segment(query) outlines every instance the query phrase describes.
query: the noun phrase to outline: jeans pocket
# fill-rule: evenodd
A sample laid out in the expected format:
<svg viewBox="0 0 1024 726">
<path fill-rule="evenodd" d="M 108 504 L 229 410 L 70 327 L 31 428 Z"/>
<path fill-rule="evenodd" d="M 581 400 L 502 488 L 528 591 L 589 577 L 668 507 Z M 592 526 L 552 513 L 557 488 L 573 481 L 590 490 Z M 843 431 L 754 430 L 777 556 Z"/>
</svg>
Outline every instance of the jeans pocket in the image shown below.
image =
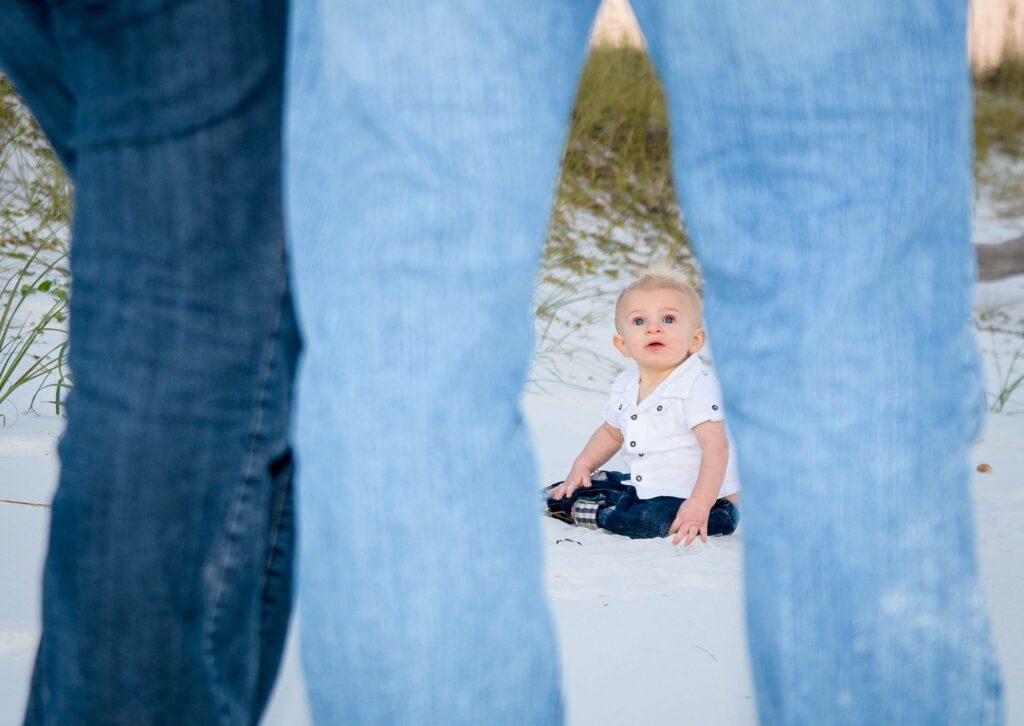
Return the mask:
<svg viewBox="0 0 1024 726">
<path fill-rule="evenodd" d="M 84 148 L 118 143 L 151 140 L 186 131 L 218 119 L 245 102 L 266 82 L 282 83 L 285 22 L 285 1 L 281 0 L 70 0 L 53 4 L 54 29 L 60 45 L 63 67 L 76 102 L 74 142 Z"/>
</svg>

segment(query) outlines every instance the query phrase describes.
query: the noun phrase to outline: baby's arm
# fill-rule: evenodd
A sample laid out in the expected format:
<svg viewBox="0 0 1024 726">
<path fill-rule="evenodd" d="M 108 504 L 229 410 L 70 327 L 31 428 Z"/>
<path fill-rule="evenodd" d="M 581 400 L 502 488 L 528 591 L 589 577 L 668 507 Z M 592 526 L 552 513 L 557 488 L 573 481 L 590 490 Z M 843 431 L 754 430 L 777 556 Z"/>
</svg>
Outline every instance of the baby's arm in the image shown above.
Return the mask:
<svg viewBox="0 0 1024 726">
<path fill-rule="evenodd" d="M 610 459 L 621 447 L 623 440 L 621 432 L 606 422 L 597 429 L 573 464 L 569 473 L 563 483 L 551 491 L 551 498 L 558 500 L 571 495 L 578 488 L 591 486 L 590 474 Z"/>
<path fill-rule="evenodd" d="M 679 544 L 685 537 L 684 546 L 688 546 L 699 535 L 703 542 L 707 542 L 707 530 L 709 514 L 717 499 L 723 483 L 729 458 L 729 444 L 724 423 L 720 421 L 705 421 L 692 429 L 702 450 L 698 476 L 690 497 L 680 506 L 676 518 L 670 528 L 670 533 L 676 533 L 672 544 Z"/>
</svg>

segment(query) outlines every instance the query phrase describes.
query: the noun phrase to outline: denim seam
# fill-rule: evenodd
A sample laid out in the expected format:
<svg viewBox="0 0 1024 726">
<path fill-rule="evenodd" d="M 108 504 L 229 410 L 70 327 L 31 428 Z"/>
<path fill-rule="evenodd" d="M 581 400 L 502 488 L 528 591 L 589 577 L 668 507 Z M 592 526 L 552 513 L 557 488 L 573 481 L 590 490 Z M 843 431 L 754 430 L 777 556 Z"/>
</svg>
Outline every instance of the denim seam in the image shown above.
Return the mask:
<svg viewBox="0 0 1024 726">
<path fill-rule="evenodd" d="M 238 532 L 238 522 L 241 516 L 245 494 L 254 484 L 258 458 L 259 440 L 261 436 L 267 399 L 267 394 L 272 373 L 274 354 L 283 320 L 282 310 L 285 296 L 285 285 L 281 284 L 278 297 L 277 314 L 262 352 L 259 366 L 257 394 L 255 398 L 255 408 L 250 426 L 248 454 L 242 469 L 243 475 L 230 508 L 226 530 L 227 545 L 224 556 L 218 566 L 219 576 L 216 580 L 216 591 L 212 600 L 212 611 L 203 633 L 203 657 L 211 676 L 217 670 L 213 655 L 213 643 L 221 617 L 222 598 L 228 573 L 240 538 Z M 217 708 L 221 716 L 221 723 L 230 723 L 230 713 L 228 699 L 221 684 L 211 679 L 212 686 L 211 690 L 217 700 Z"/>
</svg>

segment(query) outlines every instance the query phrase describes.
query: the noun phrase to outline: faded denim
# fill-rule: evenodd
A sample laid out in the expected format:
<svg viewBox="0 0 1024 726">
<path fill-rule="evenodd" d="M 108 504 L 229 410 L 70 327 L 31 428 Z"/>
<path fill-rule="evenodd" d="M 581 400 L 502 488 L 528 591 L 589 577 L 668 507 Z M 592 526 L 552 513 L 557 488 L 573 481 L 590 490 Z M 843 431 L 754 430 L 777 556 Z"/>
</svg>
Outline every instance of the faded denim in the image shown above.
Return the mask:
<svg viewBox="0 0 1024 726">
<path fill-rule="evenodd" d="M 635 7 L 668 92 L 679 191 L 706 280 L 707 319 L 743 478 L 749 638 L 760 719 L 767 724 L 992 724 L 1001 721 L 1000 684 L 977 570 L 966 464 L 969 443 L 982 418 L 979 366 L 969 322 L 973 262 L 970 241 L 970 92 L 964 45 L 966 3 L 949 1 L 635 0 Z M 517 402 L 529 357 L 531 289 L 584 38 L 596 2 L 324 2 L 298 0 L 293 11 L 289 56 L 285 182 L 301 324 L 311 343 L 302 369 L 297 436 L 301 463 L 303 653 L 313 712 L 322 723 L 556 724 L 562 717 L 548 615 L 542 598 L 532 466 Z M 806 511 L 817 512 L 817 527 L 806 527 Z"/>
<path fill-rule="evenodd" d="M 409 2 L 337 3 L 300 2 L 292 6 L 286 118 L 286 205 L 299 320 L 307 344 L 300 370 L 295 440 L 303 478 L 299 496 L 302 650 L 312 713 L 319 724 L 543 725 L 562 722 L 562 710 L 554 635 L 543 591 L 535 467 L 517 402 L 531 356 L 533 286 L 571 104 L 595 3 Z"/>
<path fill-rule="evenodd" d="M 640 0 L 634 4 L 668 92 L 674 139 L 674 170 L 706 281 L 706 315 L 742 475 L 747 623 L 760 720 L 766 724 L 992 724 L 1002 721 L 1000 682 L 978 573 L 968 477 L 968 447 L 984 415 L 979 360 L 970 323 L 974 257 L 970 238 L 971 98 L 965 47 L 966 3 L 950 1 L 778 2 L 739 0 L 675 3 Z M 817 527 L 806 527 L 806 512 L 817 512 Z"/>
<path fill-rule="evenodd" d="M 75 181 L 76 202 L 71 253 L 70 364 L 75 386 L 67 401 L 67 428 L 59 447 L 62 468 L 55 498 L 43 587 L 43 631 L 29 697 L 27 724 L 256 724 L 277 672 L 290 605 L 292 548 L 291 457 L 286 434 L 291 384 L 298 343 L 286 282 L 280 198 L 280 126 L 285 8 L 278 0 L 97 1 L 48 3 L 7 0 L 0 4 L 0 62 L 36 114 Z"/>
</svg>

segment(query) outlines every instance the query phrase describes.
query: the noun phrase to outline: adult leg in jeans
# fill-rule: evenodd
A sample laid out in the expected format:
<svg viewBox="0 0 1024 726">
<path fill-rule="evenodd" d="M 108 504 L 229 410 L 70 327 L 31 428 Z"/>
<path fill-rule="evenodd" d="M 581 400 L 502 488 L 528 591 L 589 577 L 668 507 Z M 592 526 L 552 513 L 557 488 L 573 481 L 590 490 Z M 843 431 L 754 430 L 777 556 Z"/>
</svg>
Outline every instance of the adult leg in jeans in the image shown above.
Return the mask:
<svg viewBox="0 0 1024 726">
<path fill-rule="evenodd" d="M 707 318 L 743 474 L 749 640 L 761 722 L 768 724 L 997 723 L 1001 717 L 999 681 L 976 562 L 967 466 L 968 443 L 980 420 L 978 362 L 969 322 L 973 264 L 969 233 L 971 148 L 969 79 L 964 49 L 966 4 L 958 2 L 810 2 L 633 0 L 670 98 L 676 177 L 706 279 Z M 812 511 L 818 526 L 805 526 Z"/>
<path fill-rule="evenodd" d="M 517 402 L 531 354 L 533 287 L 570 108 L 595 2 L 396 1 L 320 3 L 308 0 L 293 5 L 286 140 L 288 212 L 300 321 L 308 341 L 300 374 L 296 438 L 303 479 L 299 494 L 302 649 L 313 716 L 324 723 L 554 724 L 562 719 L 555 647 L 542 587 L 535 470 Z"/>
<path fill-rule="evenodd" d="M 20 2 L 2 16 L 22 24 L 0 32 L 0 57 L 40 117 L 73 175 L 77 195 L 71 258 L 71 368 L 76 386 L 69 397 L 67 430 L 60 444 L 62 471 L 53 505 L 50 544 L 44 574 L 43 630 L 26 717 L 27 723 L 170 724 L 256 723 L 276 671 L 290 604 L 290 460 L 285 427 L 297 341 L 286 284 L 280 211 L 279 152 L 284 6 L 278 2 L 215 0 L 141 6 L 134 2 L 65 3 L 48 10 Z M 55 76 L 64 92 L 48 92 Z"/>
</svg>

